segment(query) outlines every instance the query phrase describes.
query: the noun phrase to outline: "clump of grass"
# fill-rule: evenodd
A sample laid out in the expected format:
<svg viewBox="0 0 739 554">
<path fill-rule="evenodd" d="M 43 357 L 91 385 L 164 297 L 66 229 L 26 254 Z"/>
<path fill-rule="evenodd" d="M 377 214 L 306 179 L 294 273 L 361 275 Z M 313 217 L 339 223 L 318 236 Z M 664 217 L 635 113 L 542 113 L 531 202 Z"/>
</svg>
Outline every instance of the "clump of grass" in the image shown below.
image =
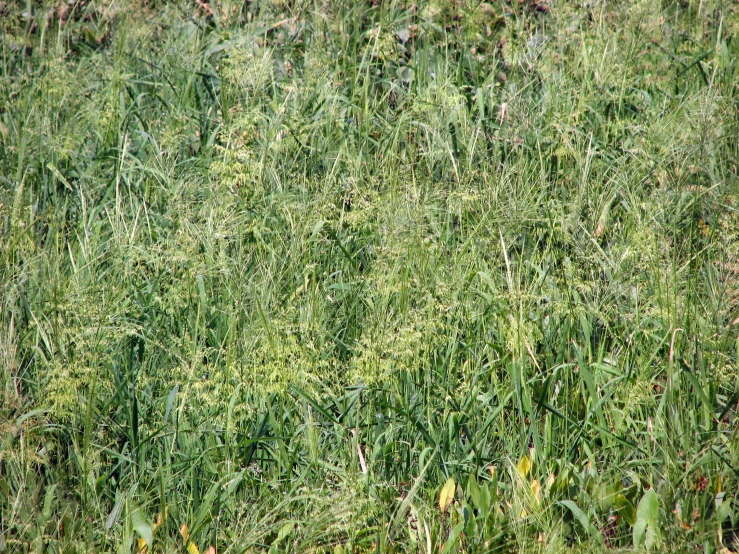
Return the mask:
<svg viewBox="0 0 739 554">
<path fill-rule="evenodd" d="M 4 28 L 0 82 L 0 303 L 2 380 L 0 474 L 0 550 L 237 551 L 553 552 L 640 549 L 707 552 L 739 549 L 735 516 L 738 286 L 736 13 L 721 2 L 614 3 L 316 2 L 235 3 L 41 2 L 0 5 Z"/>
</svg>

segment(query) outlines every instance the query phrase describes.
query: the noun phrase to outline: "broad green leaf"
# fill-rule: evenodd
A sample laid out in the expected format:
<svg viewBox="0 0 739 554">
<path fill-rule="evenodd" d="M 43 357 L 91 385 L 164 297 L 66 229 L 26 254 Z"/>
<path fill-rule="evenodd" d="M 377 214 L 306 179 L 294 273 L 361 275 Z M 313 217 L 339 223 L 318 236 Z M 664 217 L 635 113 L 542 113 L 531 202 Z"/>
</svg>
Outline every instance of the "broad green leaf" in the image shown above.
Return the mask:
<svg viewBox="0 0 739 554">
<path fill-rule="evenodd" d="M 179 384 L 176 384 L 170 391 L 167 398 L 165 406 L 165 411 L 164 420 L 165 424 L 168 421 L 170 413 L 176 399 L 179 389 Z"/>
<path fill-rule="evenodd" d="M 464 528 L 464 521 L 460 521 L 452 530 L 445 544 L 442 554 L 446 554 L 451 553 L 455 546 L 458 546 L 458 539 Z"/>
<path fill-rule="evenodd" d="M 153 530 L 152 526 L 145 518 L 139 508 L 136 508 L 131 515 L 131 522 L 133 527 L 136 531 L 146 543 L 150 547 L 153 542 Z"/>
<path fill-rule="evenodd" d="M 456 490 L 456 486 L 455 482 L 453 478 L 449 478 L 444 485 L 441 490 L 439 498 L 439 507 L 442 512 L 444 512 L 448 509 L 451 504 L 453 500 L 454 494 Z"/>
<path fill-rule="evenodd" d="M 295 522 L 289 521 L 283 525 L 278 533 L 277 542 L 281 542 L 283 540 L 288 537 L 295 527 Z"/>
<path fill-rule="evenodd" d="M 720 524 L 724 522 L 727 518 L 731 516 L 732 512 L 731 507 L 733 503 L 729 500 L 723 500 L 718 506 L 716 512 L 716 521 Z M 718 494 L 723 494 L 722 492 Z"/>
<path fill-rule="evenodd" d="M 644 494 L 638 505 L 636 512 L 636 522 L 633 529 L 633 538 L 634 546 L 639 548 L 642 544 L 648 549 L 650 549 L 658 544 L 661 539 L 658 526 L 659 514 L 659 498 L 656 492 L 652 489 L 648 489 Z"/>
<path fill-rule="evenodd" d="M 579 507 L 576 503 L 570 500 L 564 500 L 559 502 L 563 506 L 567 507 L 583 528 L 590 536 L 601 542 L 603 538 L 597 528 L 591 523 L 589 518 Z"/>
<path fill-rule="evenodd" d="M 51 510 L 53 502 L 54 502 L 57 485 L 55 484 L 47 488 L 45 496 L 43 508 L 42 512 L 42 516 L 43 522 L 47 522 L 51 516 Z"/>
<path fill-rule="evenodd" d="M 124 496 L 123 494 L 119 494 L 118 498 L 111 511 L 107 519 L 105 524 L 106 530 L 110 530 L 115 523 L 117 519 L 121 509 Z"/>
<path fill-rule="evenodd" d="M 636 522 L 636 509 L 630 500 L 623 494 L 620 493 L 616 495 L 615 502 L 615 506 L 619 513 L 630 526 L 634 526 Z"/>
<path fill-rule="evenodd" d="M 475 477 L 474 476 L 468 479 L 467 491 L 471 502 L 474 507 L 479 509 L 481 505 L 481 495 L 480 488 Z"/>
<path fill-rule="evenodd" d="M 653 547 L 658 545 L 661 541 L 661 535 L 659 529 L 653 525 L 649 525 L 647 528 L 645 546 L 648 550 L 652 550 Z"/>
</svg>

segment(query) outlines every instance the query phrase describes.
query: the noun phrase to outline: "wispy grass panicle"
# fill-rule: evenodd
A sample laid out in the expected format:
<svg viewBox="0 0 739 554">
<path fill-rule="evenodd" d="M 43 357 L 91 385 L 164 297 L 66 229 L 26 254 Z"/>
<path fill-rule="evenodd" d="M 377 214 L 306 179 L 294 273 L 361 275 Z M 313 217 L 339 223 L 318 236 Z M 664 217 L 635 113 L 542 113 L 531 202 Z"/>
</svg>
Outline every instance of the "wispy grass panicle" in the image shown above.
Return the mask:
<svg viewBox="0 0 739 554">
<path fill-rule="evenodd" d="M 0 551 L 379 552 L 735 551 L 739 545 L 736 506 L 737 313 L 739 297 L 737 158 L 736 9 L 724 2 L 516 2 L 426 1 L 132 2 L 0 3 L 0 445 Z"/>
</svg>

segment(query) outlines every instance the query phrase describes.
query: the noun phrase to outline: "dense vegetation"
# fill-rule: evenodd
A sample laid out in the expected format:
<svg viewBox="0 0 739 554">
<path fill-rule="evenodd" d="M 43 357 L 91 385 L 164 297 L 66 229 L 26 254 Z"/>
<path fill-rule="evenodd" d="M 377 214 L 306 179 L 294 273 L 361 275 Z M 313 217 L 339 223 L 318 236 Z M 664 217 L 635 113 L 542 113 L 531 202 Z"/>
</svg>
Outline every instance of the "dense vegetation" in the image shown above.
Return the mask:
<svg viewBox="0 0 739 554">
<path fill-rule="evenodd" d="M 0 3 L 0 474 L 0 551 L 17 552 L 368 552 L 551 552 L 647 549 L 704 553 L 739 551 L 738 330 L 739 324 L 739 7 L 722 0 L 542 2 L 447 0 L 283 0 L 277 1 L 13 0 Z"/>
</svg>

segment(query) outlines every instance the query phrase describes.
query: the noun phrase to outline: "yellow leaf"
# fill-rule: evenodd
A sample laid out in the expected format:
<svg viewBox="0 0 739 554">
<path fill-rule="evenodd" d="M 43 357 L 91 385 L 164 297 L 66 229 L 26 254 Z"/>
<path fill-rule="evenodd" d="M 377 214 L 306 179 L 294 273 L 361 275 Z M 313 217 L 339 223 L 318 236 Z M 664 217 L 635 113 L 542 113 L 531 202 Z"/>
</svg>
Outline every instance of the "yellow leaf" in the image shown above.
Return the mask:
<svg viewBox="0 0 739 554">
<path fill-rule="evenodd" d="M 548 491 L 550 490 L 556 479 L 555 473 L 551 473 L 547 479 L 545 483 L 545 490 Z"/>
<path fill-rule="evenodd" d="M 541 487 L 539 482 L 536 479 L 532 481 L 531 485 L 531 489 L 534 495 L 534 498 L 537 504 L 540 504 L 541 500 Z"/>
<path fill-rule="evenodd" d="M 442 488 L 439 499 L 439 507 L 442 512 L 446 511 L 452 503 L 456 489 L 456 485 L 453 478 L 449 478 Z"/>
<path fill-rule="evenodd" d="M 529 473 L 531 469 L 531 463 L 529 457 L 526 455 L 524 455 L 519 462 L 517 466 L 517 471 L 521 477 L 526 477 Z"/>
<path fill-rule="evenodd" d="M 190 541 L 187 545 L 187 552 L 190 554 L 200 554 L 199 551 L 198 547 L 196 546 L 194 542 Z"/>
<path fill-rule="evenodd" d="M 157 515 L 157 519 L 152 527 L 152 534 L 156 534 L 159 529 L 167 518 L 168 516 L 168 505 L 165 509 L 164 516 L 160 511 Z"/>
<path fill-rule="evenodd" d="M 184 541 L 187 541 L 189 537 L 189 532 L 186 523 L 183 523 L 180 529 L 180 532 L 182 536 Z"/>
<path fill-rule="evenodd" d="M 143 538 L 139 538 L 137 542 L 137 552 L 141 553 L 145 552 L 147 548 L 147 544 L 145 540 Z"/>
</svg>

